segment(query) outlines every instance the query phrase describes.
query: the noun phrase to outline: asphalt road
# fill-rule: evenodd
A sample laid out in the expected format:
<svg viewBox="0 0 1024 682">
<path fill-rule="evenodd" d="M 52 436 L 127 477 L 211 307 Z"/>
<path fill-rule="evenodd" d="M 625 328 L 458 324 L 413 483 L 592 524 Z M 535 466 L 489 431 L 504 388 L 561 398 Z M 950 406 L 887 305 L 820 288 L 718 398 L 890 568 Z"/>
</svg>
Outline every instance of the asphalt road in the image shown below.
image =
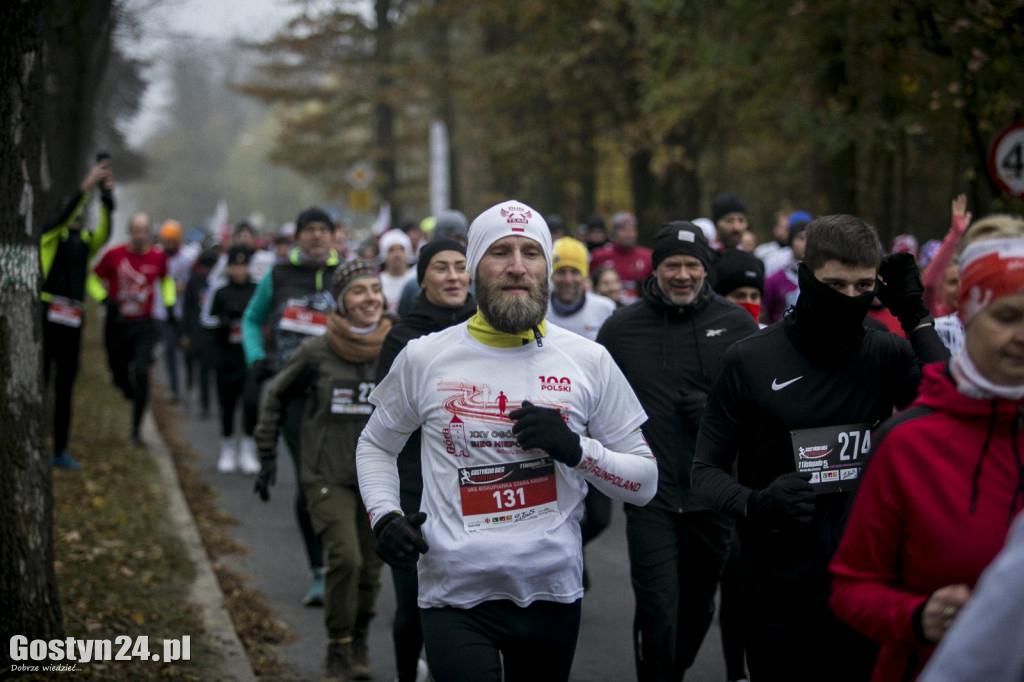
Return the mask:
<svg viewBox="0 0 1024 682">
<path fill-rule="evenodd" d="M 318 680 L 323 672 L 326 641 L 322 609 L 300 605 L 311 579 L 293 509 L 296 482 L 291 461 L 283 441 L 279 444 L 278 477 L 269 502 L 263 504 L 253 492 L 253 477 L 239 473 L 225 474 L 216 471 L 220 440 L 219 419 L 213 416 L 201 421 L 188 406 L 198 401 L 190 396 L 181 407 L 182 423 L 180 433 L 198 455 L 203 479 L 218 489 L 221 506 L 238 522 L 226 532 L 250 549 L 246 554 L 224 560 L 246 578 L 247 584 L 263 594 L 279 619 L 286 623 L 295 636 L 295 642 L 278 647 L 278 658 L 297 680 Z M 591 587 L 584 598 L 581 629 L 571 678 L 573 682 L 614 682 L 636 680 L 630 637 L 633 609 L 625 535 L 625 517 L 620 505 L 616 505 L 610 527 L 585 548 Z M 389 682 L 396 679 L 390 630 L 395 602 L 388 567 L 384 568 L 377 615 L 371 627 L 370 654 L 376 669 L 376 681 Z M 694 664 L 685 679 L 700 682 L 725 681 L 717 617 Z"/>
</svg>

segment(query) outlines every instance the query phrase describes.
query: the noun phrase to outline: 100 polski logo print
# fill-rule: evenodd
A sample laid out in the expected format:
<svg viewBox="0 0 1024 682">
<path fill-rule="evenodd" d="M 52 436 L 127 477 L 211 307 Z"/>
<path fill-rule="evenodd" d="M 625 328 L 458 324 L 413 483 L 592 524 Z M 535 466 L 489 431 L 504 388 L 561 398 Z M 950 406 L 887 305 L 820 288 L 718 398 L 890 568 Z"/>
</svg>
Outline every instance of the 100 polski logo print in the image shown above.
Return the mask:
<svg viewBox="0 0 1024 682">
<path fill-rule="evenodd" d="M 45 640 L 39 639 L 29 640 L 27 636 L 17 635 L 10 639 L 9 655 L 12 662 L 27 661 L 39 662 L 44 661 L 62 661 L 88 663 L 94 661 L 127 661 L 131 660 L 154 661 L 190 661 L 191 647 L 190 636 L 184 636 L 180 639 L 162 639 L 162 653 L 150 651 L 149 637 L 144 635 L 133 638 L 125 635 L 115 637 L 111 639 L 81 639 L 69 637 L 63 639 Z"/>
</svg>

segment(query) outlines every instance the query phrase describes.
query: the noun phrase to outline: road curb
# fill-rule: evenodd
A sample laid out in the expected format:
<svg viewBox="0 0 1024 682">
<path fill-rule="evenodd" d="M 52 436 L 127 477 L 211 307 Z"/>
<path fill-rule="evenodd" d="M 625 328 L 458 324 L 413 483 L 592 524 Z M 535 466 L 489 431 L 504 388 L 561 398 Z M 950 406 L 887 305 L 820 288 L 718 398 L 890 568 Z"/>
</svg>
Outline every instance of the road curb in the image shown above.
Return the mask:
<svg viewBox="0 0 1024 682">
<path fill-rule="evenodd" d="M 168 512 L 175 532 L 180 538 L 195 569 L 195 575 L 188 597 L 200 612 L 204 628 L 204 643 L 218 653 L 203 672 L 211 679 L 245 682 L 256 682 L 252 666 L 224 604 L 224 597 L 193 517 L 181 491 L 180 484 L 171 455 L 162 438 L 151 414 L 147 411 L 142 426 L 142 436 L 149 452 L 157 464 L 161 480 L 168 499 Z"/>
</svg>

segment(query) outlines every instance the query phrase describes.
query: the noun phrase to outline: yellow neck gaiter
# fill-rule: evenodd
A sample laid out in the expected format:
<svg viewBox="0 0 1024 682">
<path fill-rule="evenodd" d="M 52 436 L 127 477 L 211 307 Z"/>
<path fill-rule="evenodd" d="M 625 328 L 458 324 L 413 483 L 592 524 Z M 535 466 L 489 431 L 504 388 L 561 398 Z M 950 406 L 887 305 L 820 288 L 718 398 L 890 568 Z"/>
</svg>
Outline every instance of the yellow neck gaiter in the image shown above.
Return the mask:
<svg viewBox="0 0 1024 682">
<path fill-rule="evenodd" d="M 516 334 L 508 334 L 494 329 L 486 320 L 478 308 L 476 313 L 468 320 L 468 331 L 476 340 L 485 345 L 498 348 L 518 348 L 535 340 L 534 330 L 529 330 Z M 541 337 L 546 336 L 546 319 L 538 327 Z"/>
</svg>

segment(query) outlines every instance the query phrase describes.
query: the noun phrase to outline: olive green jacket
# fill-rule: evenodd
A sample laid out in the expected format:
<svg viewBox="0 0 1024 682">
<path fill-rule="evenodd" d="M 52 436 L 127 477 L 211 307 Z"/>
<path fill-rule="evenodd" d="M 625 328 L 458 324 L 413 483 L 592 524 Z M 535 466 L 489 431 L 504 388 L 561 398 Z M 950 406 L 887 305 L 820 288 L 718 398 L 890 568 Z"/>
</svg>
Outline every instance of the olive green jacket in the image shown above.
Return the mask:
<svg viewBox="0 0 1024 682">
<path fill-rule="evenodd" d="M 255 435 L 258 451 L 262 460 L 275 458 L 278 435 L 288 401 L 295 399 L 305 400 L 300 431 L 300 484 L 304 490 L 310 486 L 333 485 L 357 487 L 355 452 L 357 440 L 372 411 L 368 397 L 373 388 L 377 361 L 355 364 L 340 358 L 329 346 L 327 335 L 311 337 L 302 343 L 272 380 L 265 397 Z"/>
</svg>

